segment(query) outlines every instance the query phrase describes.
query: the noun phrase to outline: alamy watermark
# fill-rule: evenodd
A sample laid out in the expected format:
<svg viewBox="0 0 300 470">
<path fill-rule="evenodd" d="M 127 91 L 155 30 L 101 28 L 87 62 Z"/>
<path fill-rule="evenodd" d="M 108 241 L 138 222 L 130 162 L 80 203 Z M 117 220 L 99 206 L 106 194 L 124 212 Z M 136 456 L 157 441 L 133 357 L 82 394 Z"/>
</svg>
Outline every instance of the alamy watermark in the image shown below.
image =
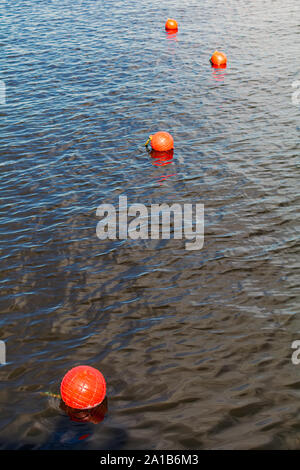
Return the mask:
<svg viewBox="0 0 300 470">
<path fill-rule="evenodd" d="M 295 107 L 296 106 L 300 105 L 300 80 L 297 80 L 292 83 L 292 87 L 296 89 L 292 94 L 292 103 Z"/>
<path fill-rule="evenodd" d="M 204 241 L 204 205 L 186 203 L 182 204 L 176 203 L 170 205 L 165 203 L 161 204 L 152 204 L 149 208 L 145 205 L 140 203 L 135 203 L 128 206 L 126 196 L 119 196 L 119 203 L 117 208 L 112 204 L 101 204 L 97 209 L 96 215 L 102 218 L 98 223 L 96 229 L 97 237 L 101 240 L 109 239 L 112 240 L 121 239 L 144 240 L 171 239 L 171 231 L 173 234 L 173 239 L 186 239 L 190 241 L 185 243 L 186 250 L 199 250 L 203 247 Z"/>
<path fill-rule="evenodd" d="M 0 105 L 5 105 L 6 103 L 6 86 L 4 81 L 2 80 L 0 80 Z"/>
<path fill-rule="evenodd" d="M 294 340 L 291 346 L 292 349 L 296 349 L 295 350 L 292 355 L 291 360 L 294 365 L 299 365 L 300 363 L 300 357 L 297 356 L 300 356 L 300 341 L 298 340 Z"/>
<path fill-rule="evenodd" d="M 0 340 L 0 365 L 5 365 L 6 363 L 6 346 L 5 342 Z"/>
</svg>

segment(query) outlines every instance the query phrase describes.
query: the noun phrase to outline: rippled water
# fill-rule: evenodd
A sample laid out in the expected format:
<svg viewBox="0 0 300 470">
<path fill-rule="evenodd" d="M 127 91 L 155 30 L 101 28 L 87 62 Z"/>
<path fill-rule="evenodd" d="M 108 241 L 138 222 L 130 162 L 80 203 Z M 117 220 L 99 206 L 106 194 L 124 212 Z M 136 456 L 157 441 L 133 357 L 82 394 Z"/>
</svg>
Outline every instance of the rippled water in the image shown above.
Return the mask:
<svg viewBox="0 0 300 470">
<path fill-rule="evenodd" d="M 0 337 L 7 346 L 7 364 L 0 367 L 0 447 L 4 449 L 215 449 L 300 448 L 300 365 L 292 365 L 292 341 L 300 340 L 299 301 L 299 107 L 292 102 L 294 80 L 299 80 L 299 0 L 230 1 L 84 0 L 17 0 L 1 3 L 1 57 L 0 78 L 6 84 L 6 104 L 1 103 L 0 178 L 1 202 L 1 300 Z M 97 207 L 103 203 L 117 203 L 120 195 L 126 195 L 129 203 L 203 203 L 205 207 L 205 243 L 201 251 L 186 251 L 183 240 L 127 240 L 101 241 L 96 237 Z M 58 393 L 61 378 L 71 366 L 88 364 L 101 369 L 108 382 L 108 413 L 101 424 L 72 422 L 54 399 L 40 394 L 45 391 Z M 175 138 L 174 160 L 165 165 L 146 154 L 143 144 L 150 132 L 167 129 Z M 229 56 L 226 70 L 211 69 L 208 59 L 217 47 Z M 179 20 L 179 34 L 167 36 L 163 25 L 168 16 Z"/>
</svg>

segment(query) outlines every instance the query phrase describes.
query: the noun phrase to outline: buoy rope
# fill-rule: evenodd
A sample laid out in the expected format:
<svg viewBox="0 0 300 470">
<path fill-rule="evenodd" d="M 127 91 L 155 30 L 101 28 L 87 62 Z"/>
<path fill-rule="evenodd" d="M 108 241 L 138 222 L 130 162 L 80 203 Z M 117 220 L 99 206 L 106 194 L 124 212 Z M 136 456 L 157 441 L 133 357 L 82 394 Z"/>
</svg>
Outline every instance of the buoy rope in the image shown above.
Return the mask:
<svg viewBox="0 0 300 470">
<path fill-rule="evenodd" d="M 152 139 L 152 136 L 149 136 L 148 140 L 146 141 L 145 146 L 147 147 L 149 143 Z"/>
<path fill-rule="evenodd" d="M 49 396 L 51 397 L 60 399 L 61 398 L 60 395 L 49 392 L 40 392 L 41 395 L 45 396 Z"/>
</svg>

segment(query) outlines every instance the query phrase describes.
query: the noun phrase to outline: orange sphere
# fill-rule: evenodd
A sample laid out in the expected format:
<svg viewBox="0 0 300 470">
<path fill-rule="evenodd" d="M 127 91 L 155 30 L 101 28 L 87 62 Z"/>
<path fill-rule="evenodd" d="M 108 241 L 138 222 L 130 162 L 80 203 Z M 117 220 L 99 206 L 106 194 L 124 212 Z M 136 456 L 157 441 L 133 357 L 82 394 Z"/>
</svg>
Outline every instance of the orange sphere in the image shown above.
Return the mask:
<svg viewBox="0 0 300 470">
<path fill-rule="evenodd" d="M 172 136 L 167 132 L 162 132 L 160 131 L 150 136 L 151 144 L 152 149 L 158 151 L 165 151 L 172 150 L 174 147 L 174 141 Z"/>
<path fill-rule="evenodd" d="M 176 20 L 168 18 L 165 25 L 165 29 L 168 31 L 171 30 L 175 31 L 173 30 L 178 30 L 178 24 Z"/>
<path fill-rule="evenodd" d="M 215 51 L 212 56 L 210 60 L 213 66 L 219 67 L 226 66 L 227 62 L 227 58 L 225 54 L 221 52 L 217 51 Z"/>
<path fill-rule="evenodd" d="M 69 407 L 77 409 L 90 409 L 100 404 L 106 396 L 106 382 L 101 372 L 94 368 L 89 366 L 77 366 L 68 371 L 62 380 L 60 389 L 63 402 Z"/>
</svg>

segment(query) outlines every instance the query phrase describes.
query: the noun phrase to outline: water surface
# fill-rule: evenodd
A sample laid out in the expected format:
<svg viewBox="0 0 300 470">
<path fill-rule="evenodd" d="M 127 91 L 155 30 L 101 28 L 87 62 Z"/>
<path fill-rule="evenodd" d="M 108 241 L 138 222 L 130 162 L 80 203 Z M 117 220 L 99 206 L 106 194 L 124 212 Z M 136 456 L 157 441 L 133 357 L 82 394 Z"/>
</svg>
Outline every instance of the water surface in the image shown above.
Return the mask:
<svg viewBox="0 0 300 470">
<path fill-rule="evenodd" d="M 291 364 L 292 342 L 300 339 L 299 302 L 299 106 L 292 105 L 293 82 L 299 78 L 299 0 L 230 1 L 85 0 L 17 0 L 0 3 L 2 29 L 0 35 L 1 56 L 0 78 L 6 85 L 6 105 L 1 105 L 0 174 L 1 208 L 0 337 L 7 345 L 7 364 L 0 368 L 0 448 L 11 449 L 300 449 L 300 366 Z M 117 204 L 119 196 L 128 196 L 128 203 L 201 203 L 205 205 L 205 243 L 201 251 L 186 251 L 183 240 L 99 240 L 96 235 L 96 208 L 103 203 Z M 99 368 L 108 381 L 108 412 L 102 424 L 73 423 L 54 400 L 39 393 L 45 391 L 58 392 L 61 379 L 68 369 L 83 363 Z M 171 131 L 175 141 L 174 159 L 166 165 L 156 165 L 142 145 L 155 130 Z M 215 48 L 227 52 L 228 68 L 216 72 L 207 61 Z M 176 17 L 180 27 L 176 36 L 164 33 L 165 18 Z"/>
</svg>

